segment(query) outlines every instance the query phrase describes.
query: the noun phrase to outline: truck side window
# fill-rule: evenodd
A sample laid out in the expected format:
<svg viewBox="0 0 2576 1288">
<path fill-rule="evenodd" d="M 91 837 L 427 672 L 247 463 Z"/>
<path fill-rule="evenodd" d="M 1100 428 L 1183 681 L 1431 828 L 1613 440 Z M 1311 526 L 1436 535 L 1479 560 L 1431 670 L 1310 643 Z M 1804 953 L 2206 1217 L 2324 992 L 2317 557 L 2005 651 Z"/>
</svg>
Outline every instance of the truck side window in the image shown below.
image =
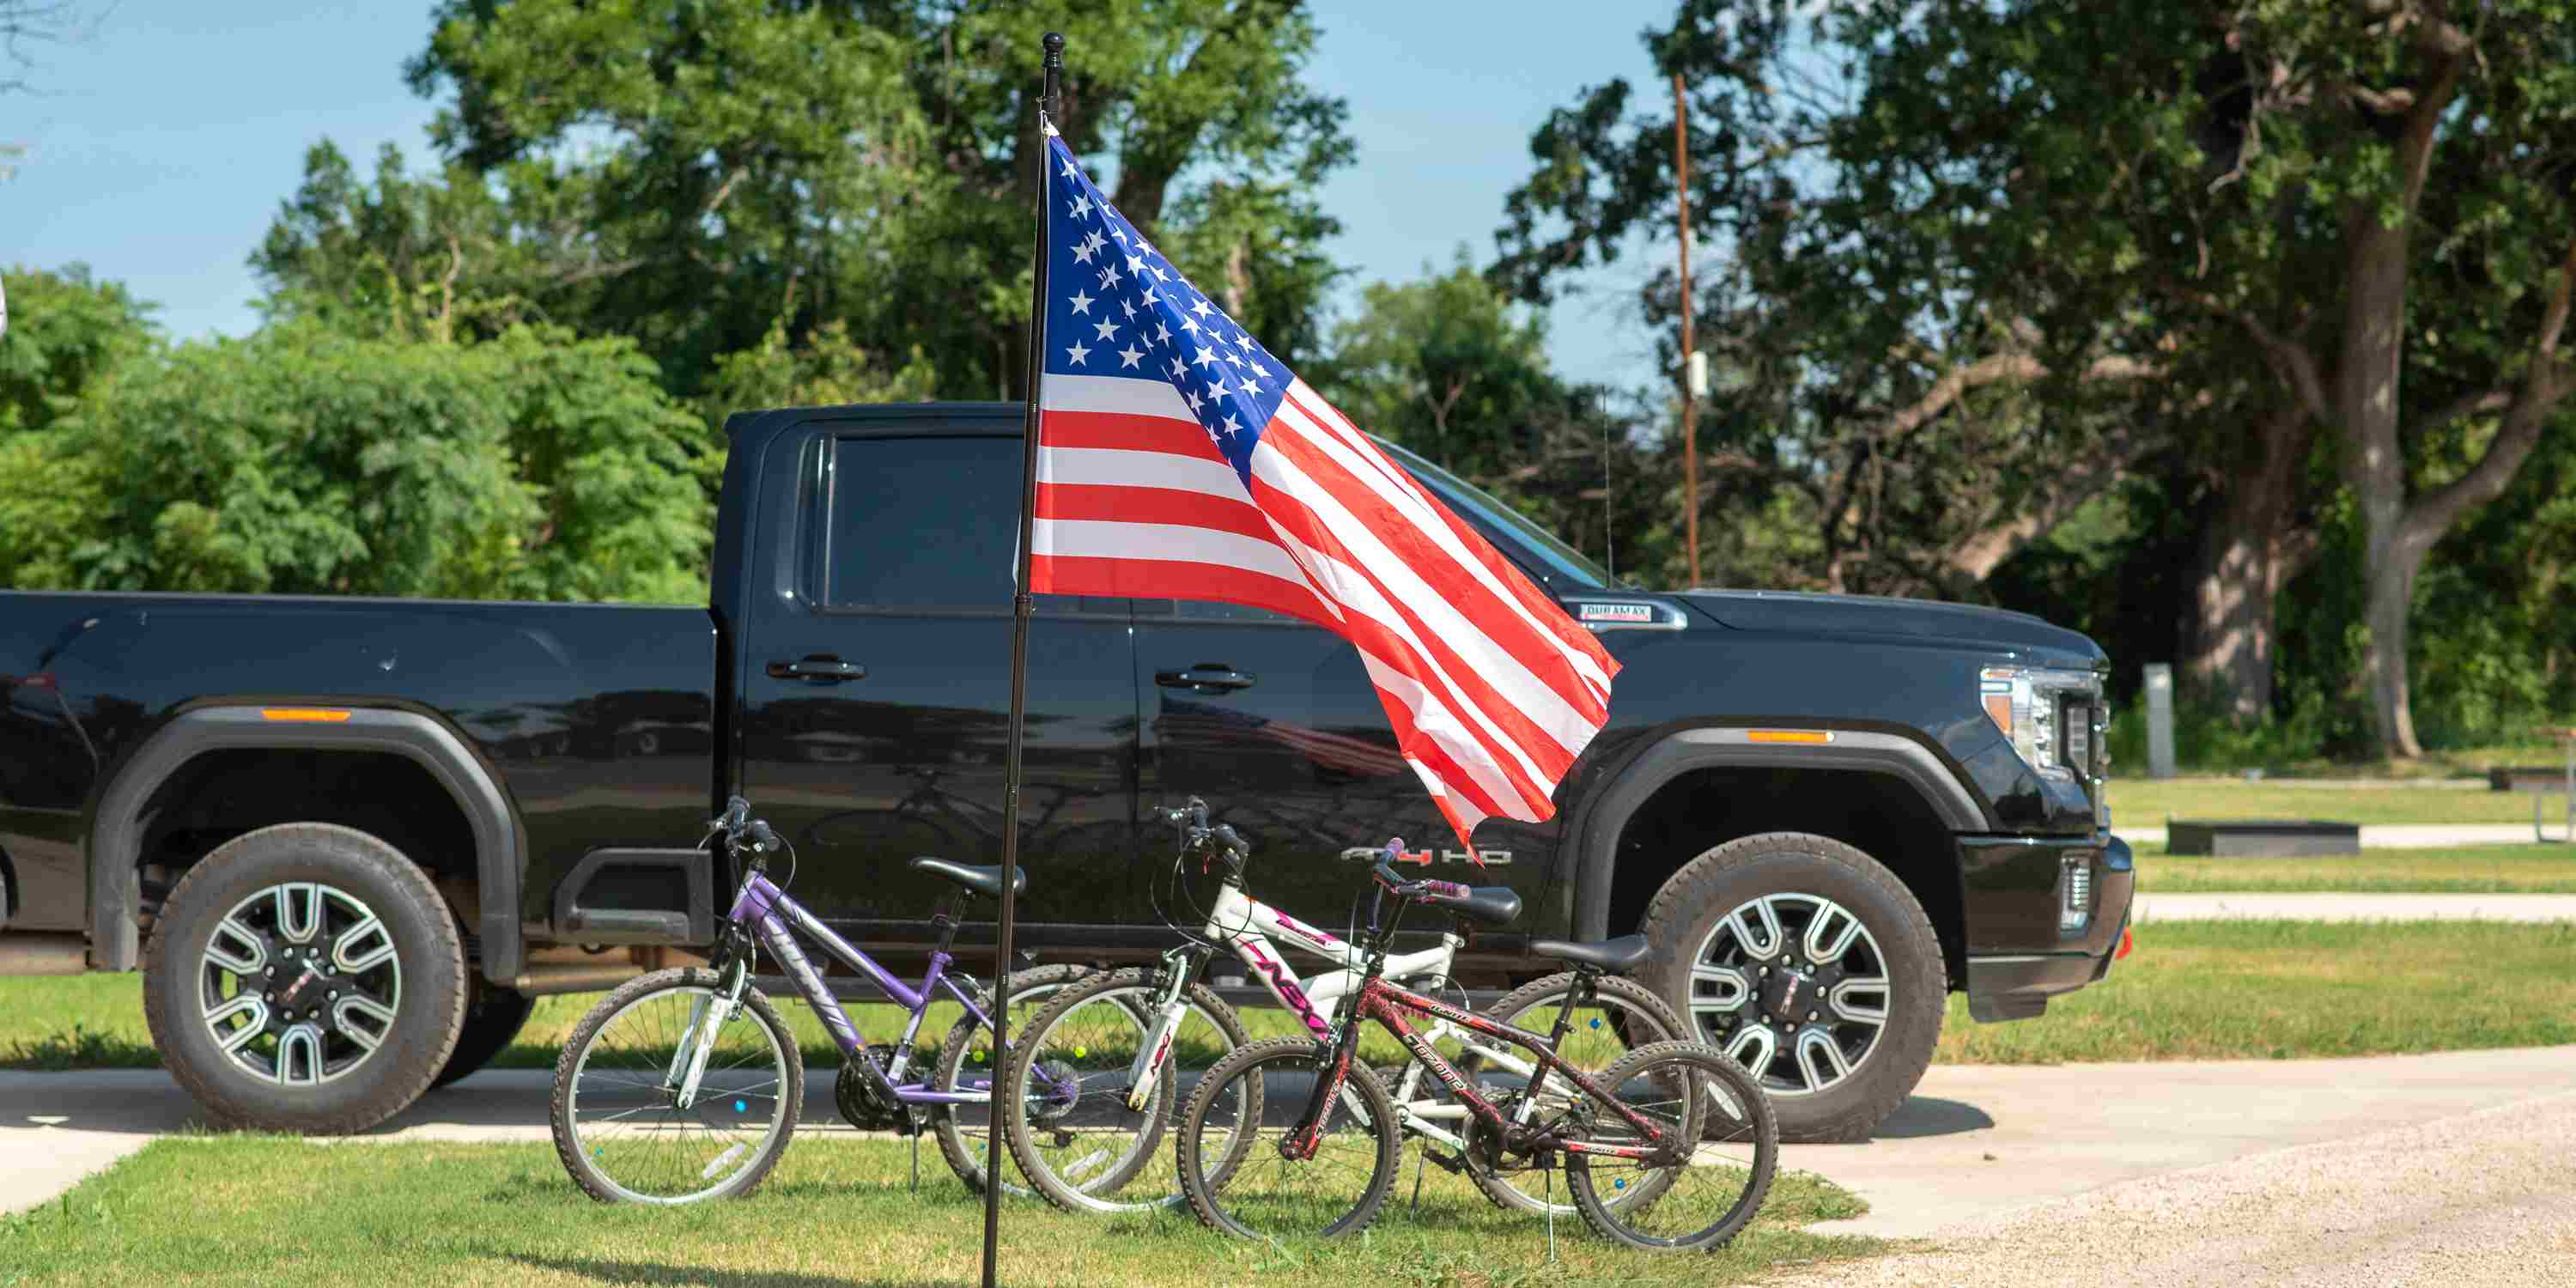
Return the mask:
<svg viewBox="0 0 2576 1288">
<path fill-rule="evenodd" d="M 1009 610 L 1013 593 L 1017 514 L 1020 501 L 1020 442 L 1014 438 L 986 437 L 839 438 L 833 441 L 825 548 L 816 553 L 824 568 L 824 601 L 828 606 L 888 610 Z M 1039 595 L 1039 613 L 1126 614 L 1124 599 Z"/>
</svg>

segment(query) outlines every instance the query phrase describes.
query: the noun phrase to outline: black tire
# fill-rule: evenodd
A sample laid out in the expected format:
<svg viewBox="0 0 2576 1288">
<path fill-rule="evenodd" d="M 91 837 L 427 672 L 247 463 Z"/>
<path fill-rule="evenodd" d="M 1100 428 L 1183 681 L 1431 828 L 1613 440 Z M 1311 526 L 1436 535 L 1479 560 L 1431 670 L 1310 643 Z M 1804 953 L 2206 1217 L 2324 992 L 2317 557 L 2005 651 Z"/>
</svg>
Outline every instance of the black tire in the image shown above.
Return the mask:
<svg viewBox="0 0 2576 1288">
<path fill-rule="evenodd" d="M 510 1045 L 533 1012 L 535 999 L 523 993 L 475 979 L 455 1047 L 430 1088 L 444 1087 L 481 1069 Z"/>
<path fill-rule="evenodd" d="M 1181 1200 L 1177 1187 L 1137 1196 L 1126 1193 L 1131 1183 L 1151 1170 L 1166 1131 L 1176 1119 L 1180 1082 L 1177 1068 L 1168 1068 L 1144 1111 L 1127 1111 L 1123 1103 L 1132 1084 L 1121 1075 L 1135 1051 L 1104 1052 L 1098 1065 L 1076 1066 L 1082 1096 L 1097 1096 L 1093 1108 L 1067 1102 L 1059 1108 L 1068 1120 L 1074 1113 L 1105 1112 L 1135 1124 L 1137 1142 L 1127 1158 L 1081 1186 L 1067 1180 L 1039 1146 L 1029 1116 L 1025 1089 L 1042 1051 L 1059 1060 L 1065 1055 L 1046 1038 L 1068 1014 L 1109 994 L 1119 995 L 1100 1005 L 1117 1008 L 1135 1022 L 1140 1043 L 1158 1017 L 1145 1007 L 1156 991 L 1158 970 L 1130 968 L 1099 974 L 1056 994 L 1011 1041 L 1010 1063 L 1001 1079 L 1005 1138 L 1022 1176 L 1054 1207 L 1072 1214 L 1098 1214 L 1173 1206 Z M 1218 1060 L 1250 1041 L 1234 1009 L 1201 983 L 1192 982 L 1182 995 L 1188 1006 L 1206 1021 L 1224 1047 Z"/>
<path fill-rule="evenodd" d="M 651 973 L 625 983 L 594 1006 L 576 1027 L 557 1062 L 550 1102 L 550 1126 L 560 1161 L 579 1187 L 594 1200 L 674 1206 L 717 1198 L 742 1198 L 757 1188 L 783 1155 L 800 1120 L 804 1089 L 802 1054 L 795 1038 L 764 994 L 746 986 L 731 1026 L 745 1015 L 766 1031 L 764 1044 L 773 1051 L 778 1086 L 772 1131 L 765 1133 L 747 1166 L 718 1184 L 696 1192 L 645 1194 L 607 1174 L 596 1160 L 597 1142 L 586 1152 L 577 1121 L 581 1098 L 593 1094 L 579 1083 L 581 1075 L 598 1071 L 600 1081 L 626 1095 L 653 1094 L 649 1081 L 612 1078 L 588 1065 L 594 1059 L 615 1060 L 648 1076 L 671 1065 L 673 1054 L 614 1041 L 601 1051 L 592 1050 L 603 1028 L 639 1004 L 651 1006 L 653 995 L 668 992 L 713 995 L 723 988 L 725 973 L 705 968 L 676 968 Z M 706 1109 L 679 1110 L 666 1092 L 660 1120 L 649 1125 L 685 1147 L 689 1130 L 683 1120 Z M 687 1023 L 653 1025 L 652 1033 L 673 1039 L 675 1052 Z M 737 1142 L 715 1162 L 729 1162 Z M 596 1122 L 629 1117 L 629 1110 Z M 711 1164 L 699 1177 L 710 1178 L 716 1167 Z M 714 1105 L 720 1096 L 700 1104 Z"/>
<path fill-rule="evenodd" d="M 413 1103 L 445 1066 L 455 1048 L 468 992 L 465 962 L 453 916 L 422 870 L 379 838 L 337 824 L 295 823 L 260 829 L 229 841 L 186 871 L 163 904 L 144 954 L 146 1022 L 172 1076 L 220 1126 L 320 1135 L 350 1134 L 374 1127 Z M 221 928 L 224 957 L 273 974 L 233 973 L 209 953 Z M 228 1053 L 211 1025 L 220 1023 L 238 1046 Z M 353 1013 L 363 998 L 389 1019 Z M 345 972 L 341 963 L 371 958 L 376 965 Z M 237 1013 L 216 1021 L 209 1014 L 225 1008 Z M 296 917 L 310 919 L 296 937 Z"/>
<path fill-rule="evenodd" d="M 930 1125 L 943 1157 L 954 1174 L 974 1193 L 982 1193 L 990 1148 L 985 1105 L 967 1105 L 934 1110 Z M 930 1059 L 930 1085 L 936 1090 L 956 1090 L 980 1077 L 993 1081 L 990 1033 L 969 1014 L 956 1021 Z M 1012 1001 L 1008 1035 L 1015 1046 L 1035 1015 L 1058 993 L 1094 972 L 1091 968 L 1076 964 L 1054 964 L 1016 971 L 1009 976 Z M 989 1015 L 992 1010 L 992 991 L 986 988 L 975 996 L 975 1006 Z M 1003 1192 L 1018 1198 L 1031 1192 L 1005 1178 Z"/>
<path fill-rule="evenodd" d="M 1289 1036 L 1243 1046 L 1211 1068 L 1194 1091 L 1178 1125 L 1176 1162 L 1184 1195 L 1202 1223 L 1236 1237 L 1263 1239 L 1290 1237 L 1338 1238 L 1365 1231 L 1382 1208 L 1400 1163 L 1403 1137 L 1391 1099 L 1370 1070 L 1354 1061 L 1344 1084 L 1360 1102 L 1361 1117 L 1350 1114 L 1346 1101 L 1330 1107 L 1324 1122 L 1325 1137 L 1343 1137 L 1349 1163 L 1370 1169 L 1358 1195 L 1345 1205 L 1332 1178 L 1350 1173 L 1327 1162 L 1288 1162 L 1276 1151 L 1280 1139 L 1305 1109 L 1306 1098 L 1270 1092 L 1261 1097 L 1226 1096 L 1227 1089 L 1238 1081 L 1284 1076 L 1312 1081 L 1325 1075 L 1315 1040 Z M 1301 1187 L 1290 1172 L 1323 1174 L 1320 1188 L 1332 1192 L 1314 1200 L 1269 1198 Z M 1249 1132 L 1238 1122 L 1210 1122 L 1212 1115 L 1231 1111 L 1249 1099 L 1256 1122 Z M 1204 1136 L 1223 1139 L 1222 1157 L 1210 1160 Z"/>
<path fill-rule="evenodd" d="M 1624 1020 L 1605 1024 L 1608 1042 L 1617 1043 L 1618 1055 L 1612 1056 L 1580 1044 L 1580 1035 L 1572 1032 L 1559 1055 L 1597 1077 L 1630 1052 L 1653 1044 L 1683 1040 L 1689 1031 L 1662 998 L 1633 980 L 1606 975 L 1595 981 L 1596 1007 L 1605 1013 L 1593 1022 Z M 1515 990 L 1479 1012 L 1501 1022 L 1544 1035 L 1552 1030 L 1557 1013 L 1570 999 L 1577 975 L 1570 971 L 1540 978 Z M 1545 1215 L 1550 1205 L 1543 1193 L 1535 1196 L 1517 1187 L 1514 1178 L 1481 1165 L 1472 1149 L 1467 1160 L 1469 1178 L 1498 1208 L 1531 1215 Z M 1461 1072 L 1474 1081 L 1485 1075 L 1484 1061 L 1472 1058 L 1457 1062 Z M 1481 1122 L 1470 1117 L 1464 1125 L 1471 1140 L 1481 1128 Z M 1575 1210 L 1570 1200 L 1555 1203 L 1559 1213 L 1571 1214 Z M 1562 1079 L 1551 1076 L 1551 1083 L 1562 1086 Z"/>
<path fill-rule="evenodd" d="M 1776 1172 L 1779 1141 L 1776 1118 L 1769 1101 L 1744 1070 L 1721 1051 L 1700 1043 L 1676 1042 L 1642 1047 L 1606 1070 L 1600 1082 L 1615 1098 L 1664 1121 L 1664 1132 L 1693 1141 L 1694 1161 L 1657 1168 L 1599 1155 L 1568 1155 L 1568 1176 L 1575 1206 L 1595 1232 L 1626 1247 L 1662 1251 L 1713 1249 L 1731 1240 L 1760 1210 Z M 1581 1138 L 1631 1148 L 1648 1148 L 1650 1142 L 1602 1104 L 1590 1108 L 1594 1128 Z"/>
<path fill-rule="evenodd" d="M 1709 850 L 1682 867 L 1652 898 L 1642 928 L 1661 950 L 1643 978 L 1691 1026 L 1686 1032 L 1753 1065 L 1776 1110 L 1783 1140 L 1808 1143 L 1860 1141 L 1903 1102 L 1928 1068 L 1945 1009 L 1946 980 L 1939 941 L 1918 900 L 1889 869 L 1851 845 L 1805 833 L 1771 833 L 1739 838 Z M 1733 986 L 1693 977 L 1704 949 L 1733 950 L 1736 930 L 1718 940 L 1721 923 L 1757 902 L 1772 900 L 1785 962 L 1793 956 L 1810 997 L 1785 1018 L 1770 1011 L 1759 987 L 1739 1006 L 1718 1007 Z M 1855 946 L 1829 962 L 1814 961 L 1794 912 L 1802 907 L 1835 938 L 1841 934 L 1835 912 L 1859 923 Z M 1845 1013 L 1870 1010 L 1862 1000 L 1874 992 L 1852 984 L 1866 978 L 1883 978 L 1877 1024 L 1844 1020 Z M 1833 1070 L 1833 1055 L 1814 1045 L 1810 1033 L 1821 1033 L 1848 1070 Z M 1772 988 L 1749 961 L 1743 973 L 1761 988 Z M 1805 1021 L 1812 1005 L 1822 1026 Z M 1760 926 L 1759 916 L 1748 912 L 1746 924 Z"/>
</svg>

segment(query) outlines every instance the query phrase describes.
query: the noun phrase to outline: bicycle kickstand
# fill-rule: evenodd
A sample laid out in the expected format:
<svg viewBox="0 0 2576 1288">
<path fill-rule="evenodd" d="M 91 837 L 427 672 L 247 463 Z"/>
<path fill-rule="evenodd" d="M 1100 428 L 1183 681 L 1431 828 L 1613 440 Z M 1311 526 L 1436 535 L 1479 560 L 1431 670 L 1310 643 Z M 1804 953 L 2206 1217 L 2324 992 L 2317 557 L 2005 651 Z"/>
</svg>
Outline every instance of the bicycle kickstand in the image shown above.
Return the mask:
<svg viewBox="0 0 2576 1288">
<path fill-rule="evenodd" d="M 1419 1211 L 1419 1199 L 1422 1186 L 1424 1169 L 1427 1164 L 1429 1147 L 1427 1143 L 1417 1144 L 1417 1172 L 1409 1209 L 1416 1215 Z"/>
<path fill-rule="evenodd" d="M 1558 1261 L 1555 1232 L 1555 1205 L 1553 1201 L 1553 1179 L 1555 1168 L 1552 1156 L 1542 1156 L 1543 1181 L 1546 1199 L 1547 1263 L 1554 1264 Z"/>
<path fill-rule="evenodd" d="M 910 1137 L 911 1155 L 911 1176 L 910 1187 L 912 1196 L 917 1198 L 919 1181 L 919 1154 L 920 1134 L 917 1129 Z"/>
</svg>

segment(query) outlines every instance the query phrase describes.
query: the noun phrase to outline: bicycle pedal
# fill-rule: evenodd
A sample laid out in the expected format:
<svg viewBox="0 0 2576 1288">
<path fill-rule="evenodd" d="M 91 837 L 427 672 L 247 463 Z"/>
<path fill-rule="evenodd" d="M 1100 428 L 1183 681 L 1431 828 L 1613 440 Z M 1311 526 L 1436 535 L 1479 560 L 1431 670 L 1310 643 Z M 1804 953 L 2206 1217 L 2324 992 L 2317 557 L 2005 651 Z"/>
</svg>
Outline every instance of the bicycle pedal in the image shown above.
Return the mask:
<svg viewBox="0 0 2576 1288">
<path fill-rule="evenodd" d="M 1422 1152 L 1422 1157 L 1433 1165 L 1439 1166 L 1451 1174 L 1465 1174 L 1466 1165 L 1461 1157 L 1439 1153 L 1426 1148 Z"/>
</svg>

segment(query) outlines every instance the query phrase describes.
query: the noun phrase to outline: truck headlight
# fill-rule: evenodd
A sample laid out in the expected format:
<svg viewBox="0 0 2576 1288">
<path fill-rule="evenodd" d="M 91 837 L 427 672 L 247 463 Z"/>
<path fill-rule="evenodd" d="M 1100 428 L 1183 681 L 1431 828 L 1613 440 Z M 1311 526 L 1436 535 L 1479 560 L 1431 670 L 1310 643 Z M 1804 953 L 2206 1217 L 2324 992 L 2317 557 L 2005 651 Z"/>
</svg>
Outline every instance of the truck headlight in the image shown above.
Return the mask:
<svg viewBox="0 0 2576 1288">
<path fill-rule="evenodd" d="M 2003 666 L 1982 668 L 1979 675 L 1980 701 L 1988 716 L 2013 745 L 2021 758 L 2042 776 L 2070 782 L 2089 782 L 2096 774 L 2094 756 L 2099 743 L 2094 730 L 2100 705 L 2100 680 L 2090 671 Z"/>
</svg>

